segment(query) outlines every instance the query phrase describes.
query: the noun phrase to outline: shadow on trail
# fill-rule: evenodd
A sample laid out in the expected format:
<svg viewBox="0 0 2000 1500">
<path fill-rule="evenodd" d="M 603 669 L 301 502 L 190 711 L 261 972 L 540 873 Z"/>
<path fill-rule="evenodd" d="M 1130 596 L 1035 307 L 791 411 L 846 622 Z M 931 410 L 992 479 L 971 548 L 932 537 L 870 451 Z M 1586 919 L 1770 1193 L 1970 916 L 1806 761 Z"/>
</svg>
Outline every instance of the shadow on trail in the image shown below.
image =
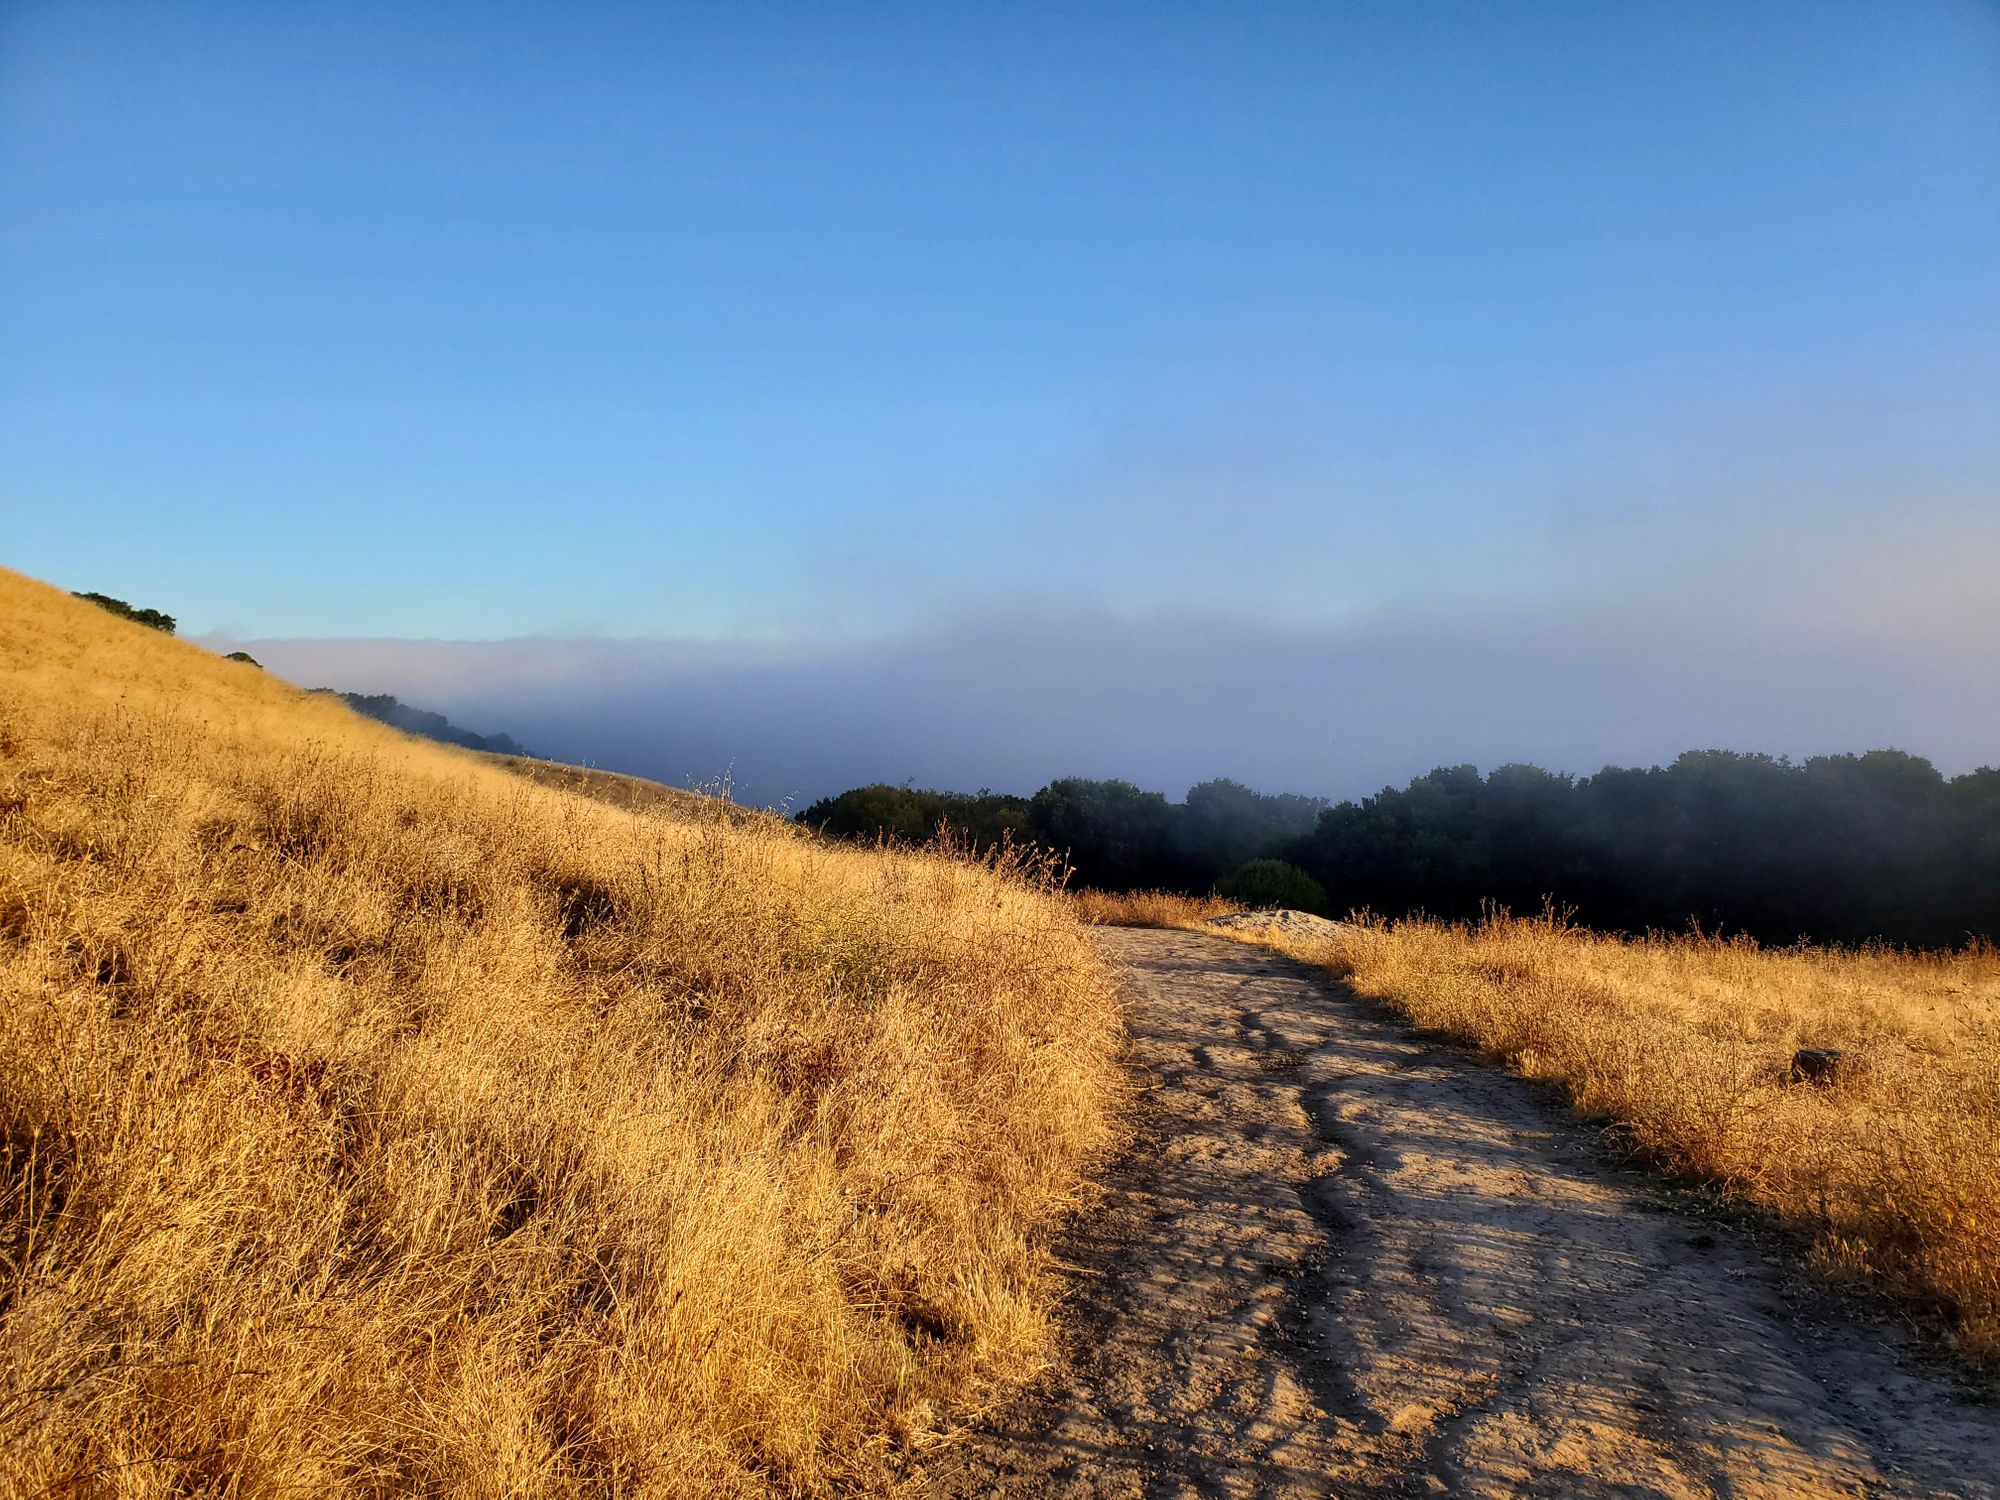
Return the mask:
<svg viewBox="0 0 2000 1500">
<path fill-rule="evenodd" d="M 1040 1388 L 949 1449 L 930 1476 L 940 1494 L 1088 1497 L 1462 1495 L 1686 1496 L 1999 1495 L 1989 1454 L 2000 1451 L 2000 1413 L 1965 1405 L 1908 1342 L 1881 1328 L 1817 1314 L 1824 1300 L 1744 1235 L 1661 1211 L 1527 1085 L 1411 1031 L 1316 971 L 1239 943 L 1181 933 L 1109 930 L 1102 941 L 1129 976 L 1132 1063 L 1146 1089 L 1132 1148 L 1107 1176 L 1105 1201 L 1063 1248 L 1075 1274 L 1066 1362 Z"/>
</svg>

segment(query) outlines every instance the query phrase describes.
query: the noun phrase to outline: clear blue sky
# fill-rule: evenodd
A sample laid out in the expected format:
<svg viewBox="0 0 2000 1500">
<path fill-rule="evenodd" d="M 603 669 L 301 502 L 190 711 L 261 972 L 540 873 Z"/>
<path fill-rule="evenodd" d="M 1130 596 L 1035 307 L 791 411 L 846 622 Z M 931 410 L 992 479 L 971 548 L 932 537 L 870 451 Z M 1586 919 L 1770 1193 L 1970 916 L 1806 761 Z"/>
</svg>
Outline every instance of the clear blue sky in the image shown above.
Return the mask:
<svg viewBox="0 0 2000 1500">
<path fill-rule="evenodd" d="M 807 641 L 897 638 L 970 615 L 1169 612 L 1303 629 L 1429 611 L 1546 609 L 1712 588 L 1726 563 L 1809 600 L 1825 589 L 1787 571 L 1799 535 L 1847 562 L 1926 534 L 1951 568 L 2000 514 L 2000 16 L 1993 3 L 879 5 L 131 4 L 0 4 L 0 493 L 7 563 L 172 610 L 191 628 L 262 637 L 640 636 Z M 1887 595 L 1926 594 L 1936 559 L 1917 557 Z"/>
</svg>

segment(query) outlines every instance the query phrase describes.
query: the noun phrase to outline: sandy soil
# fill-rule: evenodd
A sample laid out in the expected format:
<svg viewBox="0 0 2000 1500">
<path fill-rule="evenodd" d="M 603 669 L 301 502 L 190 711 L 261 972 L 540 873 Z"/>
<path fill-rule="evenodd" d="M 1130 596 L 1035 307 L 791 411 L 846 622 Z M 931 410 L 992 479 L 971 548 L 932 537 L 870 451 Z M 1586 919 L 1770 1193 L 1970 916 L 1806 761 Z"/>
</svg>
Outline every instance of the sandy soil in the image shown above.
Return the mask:
<svg viewBox="0 0 2000 1500">
<path fill-rule="evenodd" d="M 1752 1230 L 1698 1215 L 1645 1177 L 1613 1167 L 1597 1138 L 1506 1074 L 1413 1033 L 1316 972 L 1230 940 L 1173 932 L 1107 929 L 1103 942 L 1130 977 L 1134 1064 L 1149 1081 L 1139 1146 L 1114 1170 L 1105 1206 L 1079 1229 L 1069 1358 L 1040 1388 L 942 1451 L 925 1479 L 941 1496 L 1190 1497 L 1427 1495 L 1629 1497 L 2000 1496 L 2000 1407 L 1974 1401 L 1912 1337 L 1807 1283 L 1789 1256 Z"/>
</svg>

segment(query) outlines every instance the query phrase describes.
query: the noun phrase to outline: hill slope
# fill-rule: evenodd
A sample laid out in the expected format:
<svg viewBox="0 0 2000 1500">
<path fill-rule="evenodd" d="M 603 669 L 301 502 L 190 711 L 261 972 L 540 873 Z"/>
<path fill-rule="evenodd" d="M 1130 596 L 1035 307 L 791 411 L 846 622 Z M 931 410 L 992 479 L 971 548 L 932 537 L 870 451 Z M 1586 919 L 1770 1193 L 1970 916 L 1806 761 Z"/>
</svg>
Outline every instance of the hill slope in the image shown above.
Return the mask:
<svg viewBox="0 0 2000 1500">
<path fill-rule="evenodd" d="M 0 985 L 13 998 L 0 1013 L 0 1491 L 716 1494 L 815 1493 L 883 1473 L 896 1442 L 1039 1360 L 1046 1332 L 1045 1232 L 1106 1140 L 1117 1019 L 1103 973 L 1063 906 L 1024 880 L 940 857 L 825 848 L 772 822 L 637 816 L 522 780 L 469 754 L 417 741 L 16 575 L 0 571 Z"/>
<path fill-rule="evenodd" d="M 489 761 L 531 781 L 629 811 L 652 813 L 687 819 L 721 818 L 737 824 L 770 820 L 770 815 L 723 800 L 640 777 L 532 757 L 489 753 Z"/>
<path fill-rule="evenodd" d="M 454 724 L 444 715 L 406 704 L 390 694 L 364 694 L 327 688 L 311 690 L 336 697 L 353 711 L 419 737 L 502 756 L 527 757 L 527 751 L 508 734 L 483 735 Z"/>
</svg>

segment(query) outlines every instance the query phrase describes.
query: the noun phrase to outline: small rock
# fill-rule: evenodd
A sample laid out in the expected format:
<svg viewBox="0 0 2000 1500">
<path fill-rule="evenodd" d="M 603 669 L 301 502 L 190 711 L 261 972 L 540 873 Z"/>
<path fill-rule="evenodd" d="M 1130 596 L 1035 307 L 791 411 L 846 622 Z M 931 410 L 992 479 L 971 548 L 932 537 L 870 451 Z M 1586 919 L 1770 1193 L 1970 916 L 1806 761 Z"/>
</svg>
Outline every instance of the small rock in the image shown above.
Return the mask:
<svg viewBox="0 0 2000 1500">
<path fill-rule="evenodd" d="M 1790 1078 L 1793 1083 L 1831 1084 L 1840 1076 L 1845 1054 L 1838 1048 L 1798 1048 L 1792 1060 Z"/>
</svg>

